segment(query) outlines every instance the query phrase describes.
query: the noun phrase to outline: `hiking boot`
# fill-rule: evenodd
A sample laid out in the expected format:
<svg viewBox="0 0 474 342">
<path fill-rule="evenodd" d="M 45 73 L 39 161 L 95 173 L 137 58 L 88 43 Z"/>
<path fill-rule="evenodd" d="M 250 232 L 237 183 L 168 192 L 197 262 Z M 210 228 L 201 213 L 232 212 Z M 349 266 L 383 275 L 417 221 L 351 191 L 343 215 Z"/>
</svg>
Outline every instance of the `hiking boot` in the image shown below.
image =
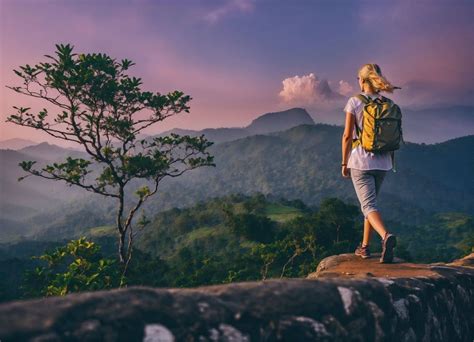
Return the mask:
<svg viewBox="0 0 474 342">
<path fill-rule="evenodd" d="M 392 234 L 388 233 L 387 233 L 382 241 L 382 251 L 380 261 L 380 263 L 391 263 L 393 260 L 393 249 L 396 245 L 396 236 Z"/>
<path fill-rule="evenodd" d="M 370 256 L 370 251 L 368 246 L 366 246 L 362 247 L 362 244 L 359 244 L 355 251 L 355 255 L 359 256 L 364 259 L 369 258 Z"/>
</svg>

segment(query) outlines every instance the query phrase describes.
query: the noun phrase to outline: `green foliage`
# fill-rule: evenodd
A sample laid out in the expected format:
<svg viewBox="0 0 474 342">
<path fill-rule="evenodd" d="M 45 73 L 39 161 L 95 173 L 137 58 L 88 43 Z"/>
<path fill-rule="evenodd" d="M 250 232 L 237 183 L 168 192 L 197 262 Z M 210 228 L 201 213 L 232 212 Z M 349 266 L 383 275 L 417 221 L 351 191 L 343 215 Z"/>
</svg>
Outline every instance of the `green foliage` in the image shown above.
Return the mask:
<svg viewBox="0 0 474 342">
<path fill-rule="evenodd" d="M 15 107 L 17 113 L 8 117 L 6 121 L 22 126 L 38 129 L 57 139 L 79 144 L 89 155 L 90 160 L 68 157 L 65 162 L 49 164 L 41 168 L 34 168 L 36 161 L 24 161 L 19 164 L 28 174 L 77 186 L 91 192 L 115 199 L 117 203 L 116 218 L 116 227 L 119 234 L 119 260 L 124 266 L 124 274 L 131 258 L 132 244 L 125 247 L 124 242 L 126 234 L 132 243 L 134 216 L 146 200 L 157 192 L 159 184 L 164 177 L 177 177 L 190 170 L 204 166 L 215 166 L 213 158 L 207 150 L 213 144 L 202 135 L 197 137 L 181 136 L 173 133 L 169 136 L 137 141 L 137 136 L 145 129 L 181 112 L 189 112 L 190 96 L 176 90 L 165 95 L 141 90 L 141 79 L 129 76 L 126 72 L 134 63 L 125 59 L 119 62 L 105 54 L 75 54 L 71 45 L 56 44 L 56 57 L 45 55 L 49 61 L 30 66 L 20 66 L 21 71 L 13 70 L 23 81 L 24 87 L 7 87 L 18 93 L 42 99 L 58 107 L 59 113 L 51 115 L 46 108 L 35 114 L 30 112 L 31 108 Z M 138 200 L 130 204 L 126 200 L 126 186 L 136 186 L 134 193 L 138 196 Z M 152 184 L 151 186 L 133 183 L 137 179 Z M 139 225 L 143 228 L 148 221 L 140 220 Z"/>
<path fill-rule="evenodd" d="M 276 223 L 264 215 L 259 215 L 246 212 L 247 213 L 241 213 L 235 214 L 229 210 L 225 210 L 226 216 L 225 224 L 230 228 L 232 232 L 238 236 L 241 236 L 250 240 L 264 243 L 272 241 L 275 233 Z"/>
<path fill-rule="evenodd" d="M 300 277 L 308 274 L 308 271 L 316 267 L 317 254 L 316 237 L 312 234 L 300 236 L 288 236 L 281 240 L 268 244 L 259 244 L 253 247 L 250 253 L 254 260 L 258 261 L 261 266 L 260 273 L 262 279 L 288 276 Z"/>
<path fill-rule="evenodd" d="M 86 240 L 84 236 L 76 240 L 72 240 L 64 246 L 56 248 L 54 251 L 46 251 L 42 256 L 34 256 L 31 258 L 41 260 L 47 264 L 43 266 L 38 266 L 32 271 L 27 271 L 25 275 L 25 296 L 62 296 L 73 292 L 97 290 L 117 287 L 120 276 L 117 265 L 115 260 L 111 259 L 102 258 L 100 254 L 100 247 L 96 243 Z"/>
<path fill-rule="evenodd" d="M 264 214 L 267 207 L 267 202 L 264 194 L 260 193 L 258 193 L 254 196 L 253 196 L 248 200 L 244 202 L 243 201 L 243 206 L 246 212 L 250 214 Z"/>
<path fill-rule="evenodd" d="M 472 253 L 474 245 L 474 221 L 472 216 L 463 213 L 449 212 L 434 214 L 431 221 L 425 224 L 416 226 L 412 225 L 400 224 L 396 224 L 396 232 L 398 232 L 403 244 L 402 253 L 405 253 L 405 249 L 409 253 L 408 257 L 418 262 L 428 263 L 435 262 L 448 262 L 466 255 Z"/>
<path fill-rule="evenodd" d="M 359 215 L 359 207 L 351 204 L 347 204 L 337 198 L 332 197 L 324 199 L 321 203 L 316 219 L 317 223 L 315 226 L 316 228 L 316 232 L 320 237 L 319 242 L 325 245 L 339 242 L 345 240 L 353 241 L 360 236 L 360 232 L 357 232 L 354 228 L 355 220 Z"/>
<path fill-rule="evenodd" d="M 266 197 L 263 202 L 261 194 L 252 196 L 233 194 L 228 196 L 215 198 L 188 208 L 176 208 L 160 213 L 149 223 L 149 227 L 138 236 L 135 256 L 131 261 L 130 270 L 123 282 L 127 285 L 139 285 L 173 287 L 185 287 L 284 277 L 305 277 L 316 269 L 317 264 L 327 256 L 343 253 L 352 253 L 362 236 L 362 218 L 356 206 L 336 198 L 325 198 L 317 208 L 310 208 L 293 201 L 300 209 L 288 206 L 291 201 Z M 396 250 L 396 256 L 409 261 L 419 262 L 450 261 L 471 252 L 473 244 L 472 216 L 459 213 L 442 213 L 434 216 L 431 224 L 422 226 L 409 226 L 386 220 L 387 226 L 397 233 L 399 240 Z M 77 258 L 73 256 L 57 264 L 54 270 L 47 262 L 59 259 L 60 251 L 67 251 L 65 246 L 38 260 L 48 265 L 36 268 L 27 280 L 28 296 L 42 296 L 48 294 L 48 286 L 52 285 L 50 293 L 64 293 L 66 279 L 70 279 L 72 284 L 79 284 L 78 288 L 92 289 L 107 288 L 105 281 L 111 272 L 116 285 L 119 277 L 112 265 L 87 286 L 87 279 L 98 272 L 91 267 L 90 272 L 77 273 L 82 268 L 68 269 Z M 271 238 L 263 242 L 257 241 L 250 231 L 248 236 L 233 231 L 228 214 L 245 218 L 251 215 L 265 222 L 263 214 L 252 213 L 251 203 L 263 203 L 261 210 L 272 223 L 274 229 Z M 0 295 L 12 300 L 16 294 L 10 290 L 11 284 L 17 283 L 15 273 L 9 266 L 14 263 L 16 269 L 23 267 L 19 259 L 0 264 Z M 98 227 L 91 229 L 90 235 L 101 243 L 102 249 L 114 253 L 117 245 L 111 244 L 110 227 Z M 18 256 L 30 254 L 34 251 L 43 250 L 46 244 L 30 243 L 26 246 L 15 246 L 10 249 Z M 97 248 L 89 244 L 87 261 L 79 265 L 96 264 L 103 257 L 91 258 L 98 253 Z M 271 219 L 294 211 L 299 213 L 296 217 L 286 220 Z M 374 253 L 380 247 L 374 235 L 373 246 Z M 21 248 L 26 249 L 19 254 Z"/>
<path fill-rule="evenodd" d="M 169 266 L 167 262 L 159 258 L 155 258 L 148 253 L 142 251 L 137 249 L 138 250 L 134 250 L 134 258 L 131 259 L 130 269 L 124 280 L 127 286 L 147 286 L 160 287 L 169 285 L 166 276 L 169 272 Z"/>
<path fill-rule="evenodd" d="M 460 255 L 464 256 L 474 253 L 474 232 L 471 232 L 471 234 L 467 236 L 462 240 L 461 240 L 457 246 L 461 251 L 462 254 Z"/>
<path fill-rule="evenodd" d="M 283 224 L 277 236 L 276 241 L 271 244 L 257 246 L 252 252 L 257 259 L 259 256 L 264 267 L 261 272 L 264 277 L 268 275 L 272 277 L 281 276 L 303 277 L 315 269 L 320 260 L 329 255 L 351 252 L 360 237 L 360 233 L 356 229 L 356 220 L 358 216 L 357 207 L 346 203 L 336 198 L 328 198 L 323 200 L 318 211 L 307 213 Z"/>
<path fill-rule="evenodd" d="M 356 230 L 355 220 L 359 217 L 358 208 L 335 198 L 330 198 L 323 202 L 318 211 L 313 211 L 300 203 L 294 202 L 297 206 L 307 211 L 303 212 L 297 208 L 287 206 L 291 202 L 284 199 L 269 199 L 258 193 L 252 196 L 231 195 L 214 199 L 186 209 L 175 209 L 159 214 L 148 231 L 140 237 L 137 244 L 139 248 L 151 253 L 159 253 L 167 262 L 170 268 L 166 276 L 171 286 L 191 286 L 278 277 L 302 277 L 315 270 L 316 265 L 322 258 L 337 253 L 352 252 L 362 232 Z M 289 213 L 300 213 L 289 220 L 272 220 L 271 217 L 280 217 Z M 257 204 L 258 210 L 253 209 L 252 204 Z M 202 215 L 207 219 L 201 220 Z"/>
</svg>

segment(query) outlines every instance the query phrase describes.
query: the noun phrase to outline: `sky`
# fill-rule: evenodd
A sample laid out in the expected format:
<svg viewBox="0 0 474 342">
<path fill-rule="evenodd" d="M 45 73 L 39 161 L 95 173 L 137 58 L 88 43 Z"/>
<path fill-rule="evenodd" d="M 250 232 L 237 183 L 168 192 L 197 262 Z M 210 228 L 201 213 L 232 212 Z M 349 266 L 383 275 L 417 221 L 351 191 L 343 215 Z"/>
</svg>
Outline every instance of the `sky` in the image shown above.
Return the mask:
<svg viewBox="0 0 474 342">
<path fill-rule="evenodd" d="M 358 92 L 357 71 L 364 63 L 377 63 L 388 80 L 403 89 L 387 95 L 404 108 L 424 108 L 455 105 L 474 105 L 474 1 L 448 0 L 389 1 L 319 0 L 182 0 L 178 1 L 116 0 L 0 0 L 0 139 L 23 138 L 39 141 L 48 140 L 44 133 L 5 122 L 6 117 L 16 112 L 11 106 L 32 107 L 33 111 L 54 108 L 39 100 L 16 93 L 5 86 L 20 86 L 22 80 L 12 71 L 22 65 L 48 61 L 43 55 L 54 54 L 56 44 L 72 44 L 76 53 L 105 53 L 114 58 L 132 60 L 136 65 L 129 69 L 129 74 L 142 79 L 142 90 L 165 93 L 179 89 L 192 97 L 190 113 L 180 113 L 150 128 L 146 133 L 155 134 L 175 127 L 193 129 L 246 126 L 259 115 L 295 107 L 304 107 L 317 122 L 344 125 L 344 115 L 342 110 L 348 97 Z"/>
</svg>

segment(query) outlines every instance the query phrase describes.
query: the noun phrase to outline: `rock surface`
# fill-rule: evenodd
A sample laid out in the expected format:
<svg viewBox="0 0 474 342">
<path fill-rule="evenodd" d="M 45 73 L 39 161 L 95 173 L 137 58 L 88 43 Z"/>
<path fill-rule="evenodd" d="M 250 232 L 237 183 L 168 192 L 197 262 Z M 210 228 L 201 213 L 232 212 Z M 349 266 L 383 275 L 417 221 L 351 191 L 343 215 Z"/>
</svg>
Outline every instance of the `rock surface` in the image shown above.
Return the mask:
<svg viewBox="0 0 474 342">
<path fill-rule="evenodd" d="M 474 335 L 474 268 L 472 262 L 474 255 L 447 265 L 416 265 L 407 263 L 377 264 L 377 258 L 362 260 L 346 254 L 323 260 L 315 273 L 304 279 L 288 279 L 247 282 L 183 289 L 136 287 L 114 290 L 72 294 L 64 297 L 12 302 L 0 305 L 0 341 L 6 341 L 263 341 L 467 341 L 472 342 Z"/>
<path fill-rule="evenodd" d="M 408 263 L 400 259 L 395 257 L 393 263 L 389 264 L 383 264 L 379 262 L 380 254 L 372 254 L 372 257 L 365 259 L 358 257 L 352 254 L 346 254 L 336 255 L 323 259 L 318 266 L 316 272 L 310 274 L 307 278 L 312 279 L 327 277 L 347 277 L 351 278 L 370 277 L 403 277 L 438 276 L 437 272 L 431 269 L 431 265 Z"/>
<path fill-rule="evenodd" d="M 474 253 L 472 253 L 461 259 L 456 260 L 446 265 L 453 266 L 461 266 L 474 267 Z"/>
</svg>

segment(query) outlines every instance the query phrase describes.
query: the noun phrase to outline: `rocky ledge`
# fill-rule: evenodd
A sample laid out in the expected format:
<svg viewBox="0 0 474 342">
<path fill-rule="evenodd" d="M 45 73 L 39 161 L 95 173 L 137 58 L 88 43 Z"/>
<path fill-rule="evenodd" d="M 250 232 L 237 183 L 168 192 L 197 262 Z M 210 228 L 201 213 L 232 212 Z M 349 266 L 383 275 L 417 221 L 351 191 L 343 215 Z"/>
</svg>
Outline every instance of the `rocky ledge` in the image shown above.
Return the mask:
<svg viewBox="0 0 474 342">
<path fill-rule="evenodd" d="M 280 279 L 209 286 L 186 289 L 135 287 L 105 291 L 72 294 L 67 296 L 35 300 L 11 302 L 0 305 L 0 341 L 9 341 L 291 341 L 473 341 L 474 334 L 474 254 L 450 264 L 412 264 L 397 260 L 392 264 L 379 264 L 377 257 L 363 260 L 347 253 L 323 260 L 315 273 L 309 275 L 307 279 Z"/>
</svg>

